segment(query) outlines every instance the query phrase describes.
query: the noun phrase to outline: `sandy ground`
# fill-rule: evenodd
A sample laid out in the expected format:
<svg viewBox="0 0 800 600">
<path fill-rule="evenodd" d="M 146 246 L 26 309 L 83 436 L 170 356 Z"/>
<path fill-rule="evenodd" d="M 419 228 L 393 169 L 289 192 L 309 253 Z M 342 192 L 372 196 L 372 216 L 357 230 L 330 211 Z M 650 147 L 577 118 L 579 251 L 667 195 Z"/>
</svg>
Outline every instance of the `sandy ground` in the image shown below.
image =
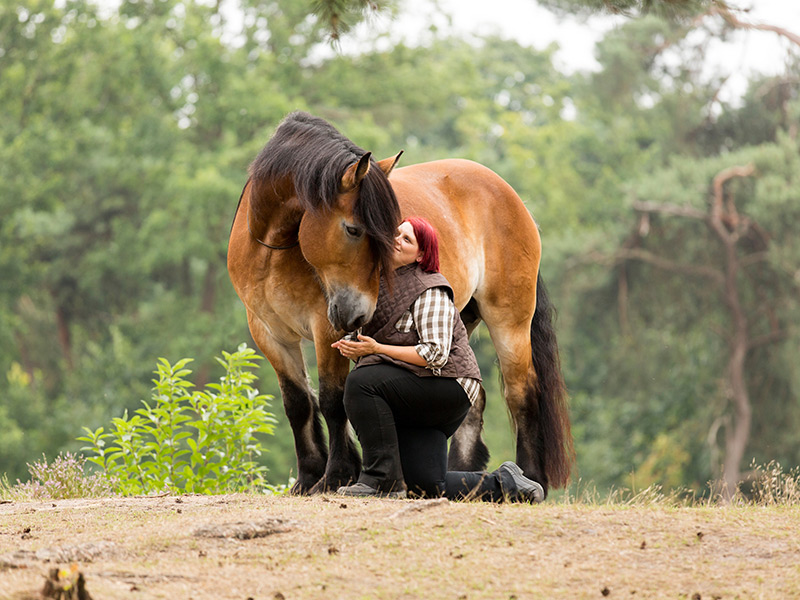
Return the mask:
<svg viewBox="0 0 800 600">
<path fill-rule="evenodd" d="M 46 573 L 54 566 L 77 564 L 93 599 L 301 599 L 444 598 L 449 599 L 598 598 L 779 599 L 800 598 L 800 507 L 731 507 L 610 506 L 554 503 L 535 506 L 433 501 L 340 499 L 334 496 L 292 497 L 236 495 L 69 500 L 39 503 L 0 503 L 0 599 L 39 598 Z"/>
</svg>

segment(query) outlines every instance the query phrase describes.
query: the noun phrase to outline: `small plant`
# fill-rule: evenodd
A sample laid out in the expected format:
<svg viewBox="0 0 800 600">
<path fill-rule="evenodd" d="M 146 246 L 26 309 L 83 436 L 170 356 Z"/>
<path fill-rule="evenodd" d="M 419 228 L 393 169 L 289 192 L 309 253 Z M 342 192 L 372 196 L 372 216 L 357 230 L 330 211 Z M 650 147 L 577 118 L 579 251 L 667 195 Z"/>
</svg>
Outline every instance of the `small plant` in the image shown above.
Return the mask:
<svg viewBox="0 0 800 600">
<path fill-rule="evenodd" d="M 115 482 L 98 473 L 87 475 L 85 471 L 86 459 L 82 456 L 76 456 L 68 452 L 57 456 L 50 465 L 44 455 L 41 461 L 27 464 L 31 480 L 22 484 L 18 479 L 16 485 L 11 486 L 6 478 L 0 479 L 0 494 L 5 498 L 21 501 L 54 500 L 73 498 L 99 497 L 112 495 Z"/>
<path fill-rule="evenodd" d="M 782 467 L 779 462 L 773 460 L 765 465 L 756 464 L 755 460 L 751 465 L 751 473 L 750 482 L 749 501 L 761 506 L 794 506 L 800 504 L 800 467 L 795 467 L 787 472 Z M 746 496 L 740 491 L 739 496 Z"/>
<path fill-rule="evenodd" d="M 265 451 L 255 434 L 273 434 L 275 418 L 267 409 L 269 396 L 263 395 L 252 385 L 258 378 L 250 369 L 257 367 L 255 351 L 242 344 L 234 354 L 224 352 L 216 359 L 226 370 L 219 383 L 208 384 L 205 390 L 189 392 L 193 384 L 185 378 L 192 372 L 185 367 L 192 359 L 182 359 L 173 365 L 163 358 L 158 360 L 151 403 L 146 402 L 131 418 L 126 411 L 123 417 L 113 419 L 109 433 L 102 427 L 95 430 L 84 428 L 86 435 L 77 439 L 91 444 L 83 449 L 95 453 L 88 459 L 116 480 L 119 493 L 126 495 L 160 492 L 217 493 L 265 488 L 265 468 L 255 461 Z"/>
</svg>

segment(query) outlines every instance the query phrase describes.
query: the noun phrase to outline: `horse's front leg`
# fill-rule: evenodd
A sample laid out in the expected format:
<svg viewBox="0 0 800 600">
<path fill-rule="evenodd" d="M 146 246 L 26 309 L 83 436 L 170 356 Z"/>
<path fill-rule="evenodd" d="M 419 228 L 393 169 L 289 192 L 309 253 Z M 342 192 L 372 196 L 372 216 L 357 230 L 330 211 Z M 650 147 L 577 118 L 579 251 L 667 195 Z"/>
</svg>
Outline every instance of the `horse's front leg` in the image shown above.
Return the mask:
<svg viewBox="0 0 800 600">
<path fill-rule="evenodd" d="M 314 486 L 324 475 L 327 462 L 327 450 L 325 445 L 319 406 L 312 390 L 309 385 L 299 338 L 290 342 L 281 342 L 269 335 L 267 329 L 259 318 L 248 312 L 248 318 L 251 334 L 256 343 L 276 372 L 281 391 L 285 413 L 292 429 L 297 460 L 297 479 L 290 492 L 297 494 L 309 493 Z"/>
<path fill-rule="evenodd" d="M 350 432 L 343 402 L 344 383 L 349 371 L 349 361 L 341 356 L 338 352 L 330 347 L 331 340 L 317 337 L 315 343 L 319 376 L 319 404 L 328 429 L 329 445 L 328 459 L 324 477 L 312 488 L 311 493 L 333 491 L 356 480 L 360 474 L 361 460 Z"/>
<path fill-rule="evenodd" d="M 277 369 L 285 413 L 293 432 L 298 472 L 296 481 L 291 489 L 291 493 L 296 494 L 312 493 L 317 482 L 323 478 L 327 462 L 327 450 L 325 446 L 319 407 L 312 391 L 305 381 L 301 383 L 281 373 Z"/>
</svg>

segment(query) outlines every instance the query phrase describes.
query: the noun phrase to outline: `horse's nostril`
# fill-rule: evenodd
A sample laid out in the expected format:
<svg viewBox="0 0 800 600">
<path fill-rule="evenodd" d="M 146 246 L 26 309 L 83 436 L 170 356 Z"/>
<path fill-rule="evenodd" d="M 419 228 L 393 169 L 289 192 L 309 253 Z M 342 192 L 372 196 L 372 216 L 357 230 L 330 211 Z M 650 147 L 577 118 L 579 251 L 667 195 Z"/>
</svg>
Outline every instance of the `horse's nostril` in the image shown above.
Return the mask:
<svg viewBox="0 0 800 600">
<path fill-rule="evenodd" d="M 330 304 L 328 311 L 328 318 L 332 325 L 338 329 L 342 329 L 342 323 L 343 319 L 341 317 L 340 312 L 336 304 Z"/>
<path fill-rule="evenodd" d="M 346 288 L 338 290 L 330 296 L 328 310 L 328 316 L 331 323 L 337 330 L 352 331 L 361 327 L 367 323 L 371 317 L 371 312 L 369 301 L 360 292 Z"/>
</svg>

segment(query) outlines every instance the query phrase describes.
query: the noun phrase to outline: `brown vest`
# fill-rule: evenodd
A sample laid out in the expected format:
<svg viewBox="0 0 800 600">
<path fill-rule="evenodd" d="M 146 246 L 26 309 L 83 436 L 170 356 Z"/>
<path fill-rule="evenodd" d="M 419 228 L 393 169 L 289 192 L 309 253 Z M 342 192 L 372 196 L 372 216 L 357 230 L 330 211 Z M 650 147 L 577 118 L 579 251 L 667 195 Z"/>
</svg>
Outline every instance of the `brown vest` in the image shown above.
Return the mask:
<svg viewBox="0 0 800 600">
<path fill-rule="evenodd" d="M 452 301 L 454 292 L 445 277 L 439 273 L 427 273 L 415 263 L 398 268 L 395 272 L 392 294 L 388 292 L 385 279 L 381 278 L 380 289 L 375 312 L 371 321 L 362 328 L 362 334 L 372 337 L 379 343 L 401 346 L 416 346 L 420 341 L 417 331 L 401 332 L 394 327 L 396 323 L 425 290 L 436 287 L 444 287 Z M 454 318 L 453 337 L 447 362 L 441 369 L 440 376 L 453 378 L 464 377 L 481 380 L 479 368 L 474 354 L 469 345 L 467 333 L 457 309 Z M 384 362 L 392 363 L 405 368 L 420 376 L 434 376 L 433 372 L 429 369 L 393 359 L 380 353 L 361 357 L 353 368 Z"/>
</svg>

